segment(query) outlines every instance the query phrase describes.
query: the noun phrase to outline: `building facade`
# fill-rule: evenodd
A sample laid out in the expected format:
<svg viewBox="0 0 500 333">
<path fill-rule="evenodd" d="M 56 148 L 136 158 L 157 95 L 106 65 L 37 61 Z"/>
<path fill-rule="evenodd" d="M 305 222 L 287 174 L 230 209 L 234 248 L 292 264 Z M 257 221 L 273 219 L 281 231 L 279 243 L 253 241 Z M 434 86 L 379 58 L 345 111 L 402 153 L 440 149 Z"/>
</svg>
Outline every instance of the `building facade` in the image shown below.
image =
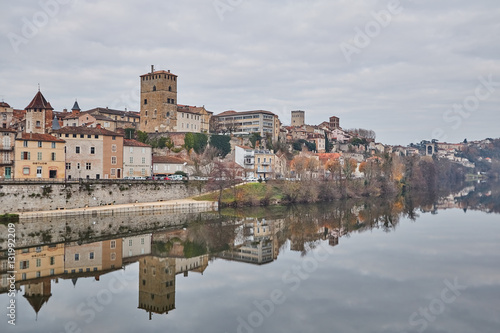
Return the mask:
<svg viewBox="0 0 500 333">
<path fill-rule="evenodd" d="M 10 128 L 13 118 L 13 114 L 14 110 L 10 106 L 10 105 L 4 102 L 0 102 L 0 128 L 4 128 L 5 129 Z"/>
<path fill-rule="evenodd" d="M 15 168 L 14 174 L 16 179 L 65 179 L 65 153 L 64 151 L 65 141 L 48 134 L 26 133 L 22 133 L 15 139 L 15 158 L 14 162 Z"/>
<path fill-rule="evenodd" d="M 123 158 L 123 167 L 124 177 L 151 177 L 152 159 L 152 147 L 148 145 L 135 140 L 124 139 Z"/>
<path fill-rule="evenodd" d="M 15 130 L 7 128 L 0 128 L 0 175 L 0 179 L 10 179 L 14 177 L 13 173 L 14 171 L 14 149 L 16 133 Z"/>
<path fill-rule="evenodd" d="M 226 111 L 220 114 L 213 116 L 215 131 L 227 133 L 228 132 L 238 135 L 239 134 L 244 134 L 259 133 L 264 138 L 270 135 L 273 142 L 278 140 L 281 122 L 280 122 L 277 115 L 269 111 L 259 110 L 254 111 L 245 111 L 241 112 L 231 111 Z"/>
<path fill-rule="evenodd" d="M 65 164 L 67 175 L 67 179 L 102 179 L 117 179 L 122 178 L 123 158 L 123 135 L 98 127 L 94 128 L 88 127 L 64 127 L 53 132 L 57 137 L 66 141 L 66 159 Z"/>
</svg>

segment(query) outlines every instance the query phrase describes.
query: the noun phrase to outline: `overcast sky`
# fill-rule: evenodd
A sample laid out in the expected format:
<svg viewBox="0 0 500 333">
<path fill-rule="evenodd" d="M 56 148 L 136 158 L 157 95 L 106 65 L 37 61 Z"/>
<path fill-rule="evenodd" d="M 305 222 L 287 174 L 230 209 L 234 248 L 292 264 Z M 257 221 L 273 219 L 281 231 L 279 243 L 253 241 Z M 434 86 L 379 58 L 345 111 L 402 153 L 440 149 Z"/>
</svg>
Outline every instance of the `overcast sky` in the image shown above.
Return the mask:
<svg viewBox="0 0 500 333">
<path fill-rule="evenodd" d="M 277 113 L 284 124 L 290 124 L 290 110 L 306 110 L 306 123 L 318 124 L 333 115 L 340 116 L 342 128 L 367 128 L 376 131 L 378 142 L 406 144 L 432 138 L 450 142 L 500 136 L 499 124 L 500 80 L 500 3 L 496 0 L 404 0 L 398 1 L 350 0 L 190 0 L 186 1 L 78 0 L 2 1 L 0 13 L 1 51 L 0 98 L 15 108 L 24 109 L 36 93 L 39 82 L 43 94 L 57 111 L 71 108 L 76 98 L 84 111 L 98 106 L 139 110 L 139 76 L 148 72 L 153 63 L 157 70 L 169 70 L 178 75 L 178 100 L 179 104 L 202 105 L 216 114 L 231 109 L 239 111 L 261 109 Z"/>
</svg>

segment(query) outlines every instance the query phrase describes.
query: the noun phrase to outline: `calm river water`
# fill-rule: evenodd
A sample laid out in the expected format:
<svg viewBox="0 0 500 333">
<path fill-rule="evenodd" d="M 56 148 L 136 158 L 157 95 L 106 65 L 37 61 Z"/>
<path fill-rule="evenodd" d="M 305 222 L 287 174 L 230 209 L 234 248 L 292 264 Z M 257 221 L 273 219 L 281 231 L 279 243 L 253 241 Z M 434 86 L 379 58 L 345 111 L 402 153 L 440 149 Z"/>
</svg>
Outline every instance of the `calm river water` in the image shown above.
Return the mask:
<svg viewBox="0 0 500 333">
<path fill-rule="evenodd" d="M 52 237 L 43 230 L 27 235 L 17 235 L 15 292 L 9 293 L 9 275 L 6 271 L 6 255 L 2 257 L 1 332 L 297 332 L 486 332 L 498 333 L 500 329 L 500 244 L 499 191 L 482 185 L 475 185 L 453 195 L 429 202 L 400 198 L 394 201 L 363 201 L 264 209 L 253 209 L 193 215 L 181 226 L 129 231 L 123 226 L 119 228 L 125 233 L 100 234 L 97 239 L 80 232 L 82 238 L 61 242 L 54 231 L 58 222 L 51 221 Z M 93 219 L 87 221 L 63 222 L 65 230 L 88 229 L 105 222 Z M 15 326 L 8 323 L 9 303 L 15 299 Z M 147 216 L 134 216 L 129 220 L 139 226 Z M 32 238 L 19 246 L 22 237 Z"/>
</svg>

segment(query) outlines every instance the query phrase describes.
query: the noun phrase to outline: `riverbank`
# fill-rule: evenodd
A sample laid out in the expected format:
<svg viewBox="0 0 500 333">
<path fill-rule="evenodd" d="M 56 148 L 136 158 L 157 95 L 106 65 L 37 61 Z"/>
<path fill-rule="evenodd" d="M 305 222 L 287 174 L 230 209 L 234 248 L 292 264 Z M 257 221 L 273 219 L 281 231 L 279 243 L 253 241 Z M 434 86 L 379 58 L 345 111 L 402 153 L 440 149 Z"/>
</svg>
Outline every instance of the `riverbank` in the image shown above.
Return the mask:
<svg viewBox="0 0 500 333">
<path fill-rule="evenodd" d="M 179 212 L 177 213 L 191 212 L 218 211 L 218 203 L 213 201 L 201 201 L 189 199 L 180 199 L 176 200 L 142 203 L 137 203 L 92 207 L 57 210 L 22 212 L 18 214 L 19 220 L 28 219 L 34 219 L 54 217 L 87 216 L 95 217 L 100 216 L 117 214 L 142 212 L 146 213 L 165 212 Z"/>
</svg>

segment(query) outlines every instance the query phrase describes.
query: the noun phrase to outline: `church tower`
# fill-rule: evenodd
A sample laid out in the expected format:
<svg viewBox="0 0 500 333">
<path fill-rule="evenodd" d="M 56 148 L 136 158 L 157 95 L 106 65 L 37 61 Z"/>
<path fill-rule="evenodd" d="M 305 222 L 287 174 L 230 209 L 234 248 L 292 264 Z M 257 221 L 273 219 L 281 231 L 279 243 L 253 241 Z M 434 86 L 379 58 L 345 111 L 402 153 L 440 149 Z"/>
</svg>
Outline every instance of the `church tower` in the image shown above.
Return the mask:
<svg viewBox="0 0 500 333">
<path fill-rule="evenodd" d="M 34 133 L 45 134 L 46 130 L 47 124 L 51 125 L 52 123 L 53 109 L 50 104 L 44 97 L 40 91 L 38 91 L 34 98 L 26 108 L 26 133 Z"/>
<path fill-rule="evenodd" d="M 147 132 L 173 132 L 177 131 L 177 75 L 170 73 L 170 70 L 166 71 L 162 70 L 158 71 L 154 71 L 154 66 L 151 66 L 151 72 L 140 76 L 141 83 L 140 120 L 140 130 Z"/>
</svg>

